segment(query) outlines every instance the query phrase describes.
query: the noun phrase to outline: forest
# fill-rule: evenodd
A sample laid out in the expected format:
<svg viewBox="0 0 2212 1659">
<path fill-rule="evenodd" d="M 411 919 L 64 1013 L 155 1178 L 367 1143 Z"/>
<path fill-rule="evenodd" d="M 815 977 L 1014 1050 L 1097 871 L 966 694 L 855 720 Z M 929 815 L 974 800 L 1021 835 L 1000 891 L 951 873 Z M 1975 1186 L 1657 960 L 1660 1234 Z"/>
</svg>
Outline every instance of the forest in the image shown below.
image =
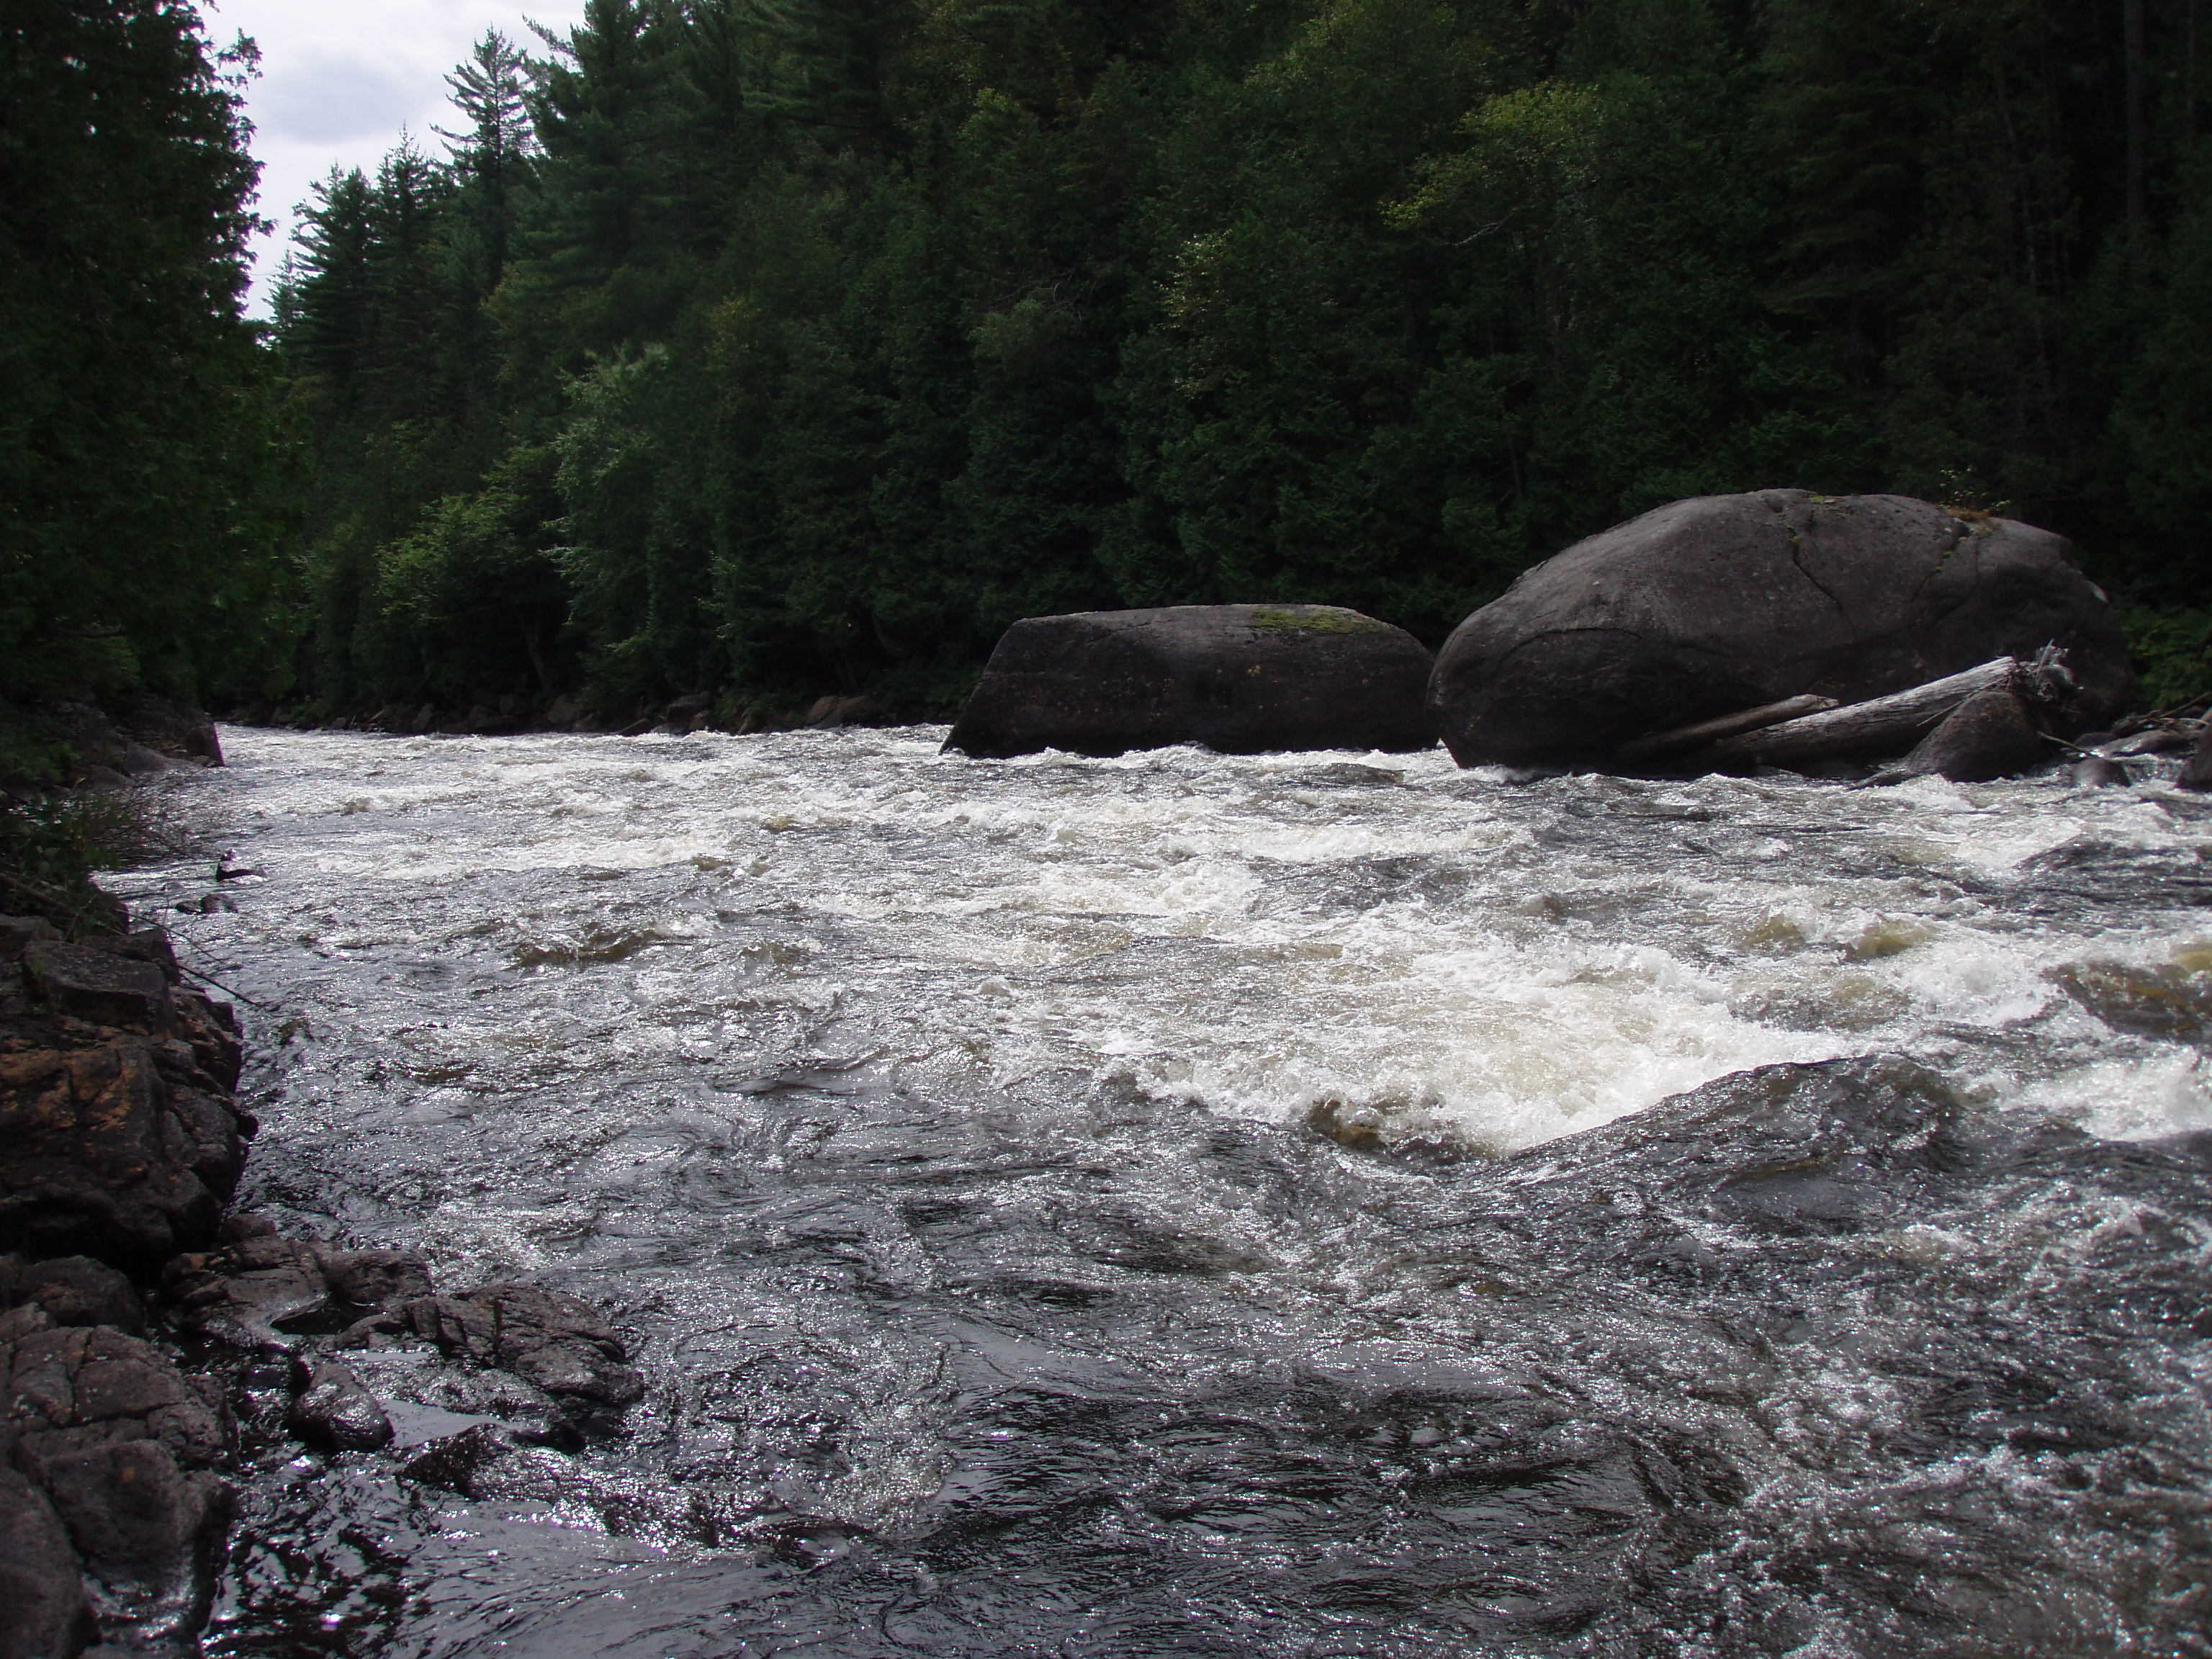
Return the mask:
<svg viewBox="0 0 2212 1659">
<path fill-rule="evenodd" d="M 249 42 L 213 49 L 194 8 L 172 0 L 39 0 L 0 12 L 0 784 L 50 778 L 64 762 L 43 712 L 57 700 L 100 701 L 145 686 L 185 696 L 210 696 L 258 677 L 258 664 L 290 659 L 296 634 L 296 491 L 304 480 L 305 446 L 288 427 L 271 346 L 244 314 L 257 174 L 240 106 L 256 61 Z"/>
<path fill-rule="evenodd" d="M 0 465 L 43 473 L 12 522 L 1 642 L 77 636 L 234 709 L 356 720 L 428 706 L 520 720 L 562 699 L 611 722 L 688 696 L 729 726 L 776 723 L 821 693 L 866 694 L 894 714 L 945 717 L 1012 619 L 1066 610 L 1243 599 L 1348 604 L 1437 641 L 1471 609 L 1575 538 L 1674 497 L 1776 485 L 1903 491 L 2059 529 L 2123 605 L 2154 700 L 2212 690 L 2212 151 L 2200 139 L 2198 0 L 594 0 L 571 33 L 484 40 L 453 75 L 452 124 L 317 188 L 260 339 L 236 315 L 237 173 L 225 173 L 192 246 L 105 214 L 82 247 L 14 264 L 13 315 L 55 312 L 55 269 L 229 271 L 173 301 L 199 308 L 187 348 L 147 285 L 111 342 L 34 336 Z M 87 490 L 70 398 L 154 337 L 206 359 L 170 378 L 194 393 L 100 413 L 145 423 L 125 472 Z M 6 162 L 46 193 L 1 209 L 14 238 L 72 217 L 61 84 L 28 79 L 11 72 Z M 202 41 L 185 119 L 237 125 L 230 75 Z M 70 4 L 60 11 L 190 18 L 189 6 Z"/>
</svg>

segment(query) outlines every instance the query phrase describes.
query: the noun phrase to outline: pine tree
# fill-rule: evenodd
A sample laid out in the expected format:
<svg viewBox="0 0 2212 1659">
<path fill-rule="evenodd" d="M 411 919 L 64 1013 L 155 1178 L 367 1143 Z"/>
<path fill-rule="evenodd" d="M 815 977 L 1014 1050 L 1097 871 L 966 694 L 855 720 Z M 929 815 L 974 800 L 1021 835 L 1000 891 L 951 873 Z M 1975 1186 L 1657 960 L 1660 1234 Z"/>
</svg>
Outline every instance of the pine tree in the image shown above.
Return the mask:
<svg viewBox="0 0 2212 1659">
<path fill-rule="evenodd" d="M 202 684 L 234 653 L 253 649 L 265 611 L 267 508 L 262 491 L 275 461 L 252 328 L 241 315 L 257 167 L 248 155 L 240 90 L 255 62 L 250 42 L 212 52 L 192 8 L 176 0 L 48 0 L 0 12 L 0 377 L 8 388 L 0 445 L 0 697 L 145 676 L 179 690 Z"/>
</svg>

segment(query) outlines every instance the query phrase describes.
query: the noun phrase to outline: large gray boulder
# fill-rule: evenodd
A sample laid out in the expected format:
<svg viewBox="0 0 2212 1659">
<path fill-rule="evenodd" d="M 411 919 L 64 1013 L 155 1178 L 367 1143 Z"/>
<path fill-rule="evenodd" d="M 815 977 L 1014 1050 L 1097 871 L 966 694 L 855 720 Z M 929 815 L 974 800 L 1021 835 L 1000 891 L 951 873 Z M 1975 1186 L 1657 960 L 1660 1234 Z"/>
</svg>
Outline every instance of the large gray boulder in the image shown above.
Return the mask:
<svg viewBox="0 0 2212 1659">
<path fill-rule="evenodd" d="M 2071 713 L 2089 722 L 2124 708 L 2134 693 L 2124 641 L 2105 595 L 2079 571 L 2064 538 L 2012 520 L 1956 512 L 1900 495 L 1826 497 L 1793 489 L 1679 501 L 1583 541 L 1525 574 L 1504 596 L 1468 617 L 1440 651 L 1429 695 L 1443 737 L 1460 763 L 1602 763 L 1633 738 L 1808 692 L 1853 702 L 1901 690 L 2006 654 L 2027 655 L 2048 642 L 2063 646 L 2081 690 Z"/>
<path fill-rule="evenodd" d="M 1197 744 L 1226 754 L 1332 748 L 1413 750 L 1430 746 L 1436 733 L 1423 704 L 1431 655 L 1410 634 L 1353 611 L 1325 605 L 1242 604 L 1083 613 L 1023 619 L 1003 635 L 945 746 L 981 757 L 1013 756 L 1051 747 L 1097 757 L 1180 744 Z"/>
</svg>

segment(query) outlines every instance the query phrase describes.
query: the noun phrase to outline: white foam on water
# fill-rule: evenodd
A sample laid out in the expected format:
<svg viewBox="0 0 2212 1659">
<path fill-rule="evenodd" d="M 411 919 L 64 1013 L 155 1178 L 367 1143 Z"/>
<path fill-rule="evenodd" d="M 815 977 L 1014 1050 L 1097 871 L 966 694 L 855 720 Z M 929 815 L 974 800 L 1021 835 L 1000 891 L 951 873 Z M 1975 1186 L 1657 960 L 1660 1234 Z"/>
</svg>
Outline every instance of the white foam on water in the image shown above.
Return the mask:
<svg viewBox="0 0 2212 1659">
<path fill-rule="evenodd" d="M 902 1054 L 963 1051 L 1000 1083 L 1064 1067 L 1237 1115 L 1291 1122 L 1319 1109 L 1367 1115 L 1390 1134 L 1442 1135 L 1502 1151 L 1608 1121 L 1728 1073 L 1771 1062 L 1946 1044 L 2044 1024 L 2078 1045 L 2133 1046 L 2072 1008 L 2047 975 L 2057 963 L 2115 951 L 2100 923 L 2012 915 L 2002 895 L 2069 846 L 2186 856 L 2203 837 L 2151 787 L 2087 794 L 2050 783 L 1957 787 L 1933 779 L 1877 792 L 1795 780 L 1713 777 L 1669 783 L 1458 770 L 1445 754 L 1224 757 L 1185 747 L 1098 760 L 1049 752 L 987 764 L 939 752 L 942 728 L 737 736 L 410 739 L 228 731 L 233 767 L 201 784 L 249 834 L 248 856 L 314 919 L 285 925 L 341 953 L 424 945 L 404 928 L 434 907 L 442 945 L 518 975 L 501 1006 L 521 1030 L 588 973 L 612 976 L 633 1052 L 656 1052 L 654 1024 L 705 1020 L 740 1001 L 833 1014 Z M 1992 1061 L 2021 1104 L 2064 1111 L 2099 1133 L 2154 1133 L 2203 1109 L 2187 1056 L 2159 1051 L 2092 1055 L 2058 1080 Z M 2155 955 L 2206 930 L 2177 912 L 2125 953 Z M 348 899 L 387 887 L 422 896 L 368 921 Z M 757 957 L 762 931 L 804 943 L 790 961 Z M 546 1042 L 583 1042 L 565 1013 Z"/>
<path fill-rule="evenodd" d="M 2017 1104 L 2073 1123 L 2086 1132 L 2110 1140 L 2149 1140 L 2185 1133 L 2212 1132 L 2212 1078 L 2207 1075 L 2201 1054 L 2167 1054 L 2143 1059 L 2103 1060 L 2076 1067 L 2020 1091 Z"/>
</svg>

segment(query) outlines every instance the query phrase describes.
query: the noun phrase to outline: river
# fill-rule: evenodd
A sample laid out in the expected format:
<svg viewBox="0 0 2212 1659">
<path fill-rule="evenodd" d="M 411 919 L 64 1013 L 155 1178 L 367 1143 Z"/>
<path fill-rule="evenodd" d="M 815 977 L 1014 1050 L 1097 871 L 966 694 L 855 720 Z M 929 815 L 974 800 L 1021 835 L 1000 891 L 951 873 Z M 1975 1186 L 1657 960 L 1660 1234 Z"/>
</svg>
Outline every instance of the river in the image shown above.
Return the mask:
<svg viewBox="0 0 2212 1659">
<path fill-rule="evenodd" d="M 246 998 L 258 1140 L 242 1200 L 315 1237 L 422 1251 L 448 1289 L 520 1276 L 592 1299 L 629 1335 L 647 1398 L 577 1452 L 521 1447 L 441 1484 L 419 1453 L 501 1411 L 401 1351 L 362 1358 L 407 1449 L 324 1459 L 272 1438 L 251 1459 L 210 1652 L 240 1656 L 742 1656 L 2053 1655 L 2212 1653 L 2212 1117 L 2185 970 L 2212 962 L 2212 799 L 2048 781 L 1868 790 L 1788 778 L 1657 781 L 1457 771 L 1443 753 L 967 760 L 925 727 L 728 737 L 425 738 L 226 729 L 230 766 L 178 785 L 205 849 L 118 883 L 174 930 L 185 962 Z M 2122 987 L 2118 1030 L 2064 984 Z"/>
</svg>

